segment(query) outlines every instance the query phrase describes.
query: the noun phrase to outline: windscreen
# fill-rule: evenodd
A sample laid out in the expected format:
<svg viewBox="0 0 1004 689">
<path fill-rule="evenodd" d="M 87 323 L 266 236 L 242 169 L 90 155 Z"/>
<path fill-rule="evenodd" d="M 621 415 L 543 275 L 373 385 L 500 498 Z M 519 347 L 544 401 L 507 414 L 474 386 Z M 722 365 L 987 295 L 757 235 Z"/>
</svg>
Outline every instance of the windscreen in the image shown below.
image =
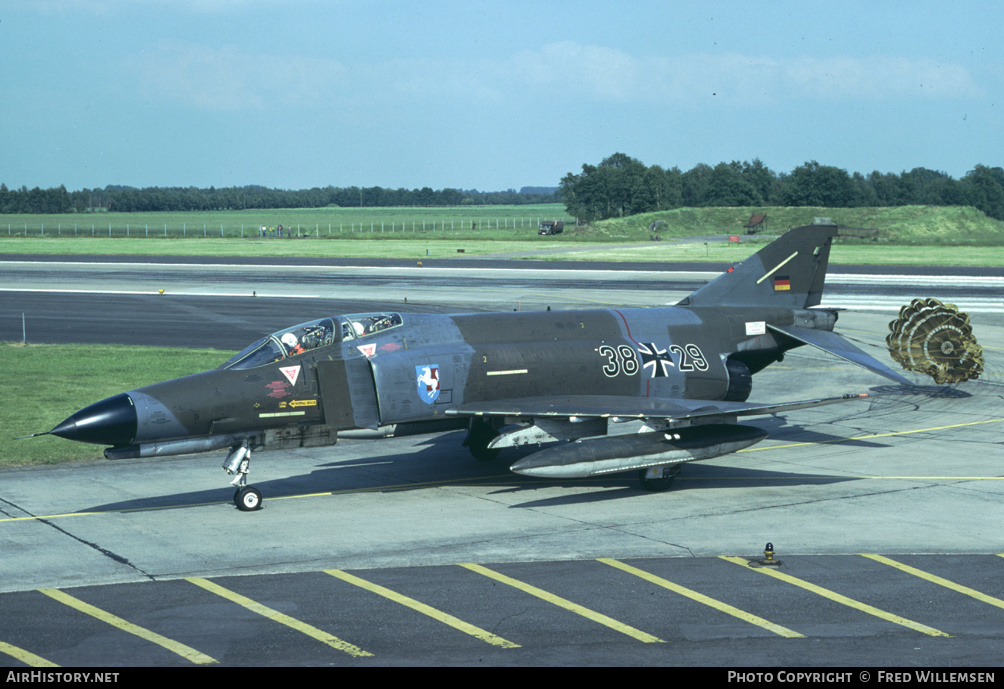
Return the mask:
<svg viewBox="0 0 1004 689">
<path fill-rule="evenodd" d="M 249 369 L 267 364 L 317 348 L 345 340 L 367 337 L 403 324 L 403 319 L 399 313 L 364 313 L 323 318 L 280 330 L 253 343 L 222 365 L 221 369 Z"/>
</svg>

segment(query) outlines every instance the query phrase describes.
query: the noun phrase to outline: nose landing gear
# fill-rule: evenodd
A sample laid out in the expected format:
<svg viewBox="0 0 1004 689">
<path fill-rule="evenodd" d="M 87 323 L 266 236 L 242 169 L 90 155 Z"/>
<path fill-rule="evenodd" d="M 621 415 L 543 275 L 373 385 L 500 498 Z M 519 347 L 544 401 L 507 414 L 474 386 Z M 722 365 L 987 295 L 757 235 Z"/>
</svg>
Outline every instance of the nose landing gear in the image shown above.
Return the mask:
<svg viewBox="0 0 1004 689">
<path fill-rule="evenodd" d="M 233 500 L 237 508 L 243 511 L 253 511 L 261 509 L 262 503 L 262 495 L 258 489 L 247 484 L 247 479 L 251 450 L 246 441 L 242 445 L 233 447 L 221 467 L 229 474 L 236 476 L 230 484 L 236 487 Z"/>
</svg>

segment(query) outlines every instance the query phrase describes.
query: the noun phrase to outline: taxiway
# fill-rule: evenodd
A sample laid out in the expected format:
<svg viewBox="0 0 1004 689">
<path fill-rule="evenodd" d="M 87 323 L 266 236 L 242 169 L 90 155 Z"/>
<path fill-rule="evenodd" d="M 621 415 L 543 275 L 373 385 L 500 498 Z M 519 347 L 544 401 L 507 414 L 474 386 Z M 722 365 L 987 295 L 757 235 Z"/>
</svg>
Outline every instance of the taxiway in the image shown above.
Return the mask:
<svg viewBox="0 0 1004 689">
<path fill-rule="evenodd" d="M 36 658 L 63 665 L 186 665 L 204 657 L 223 664 L 629 664 L 758 665 L 766 659 L 782 665 L 997 664 L 1004 627 L 1001 437 L 1004 419 L 999 359 L 1004 347 L 1004 320 L 992 280 L 977 296 L 991 306 L 971 316 L 988 361 L 985 379 L 949 391 L 926 388 L 905 396 L 869 372 L 805 347 L 755 377 L 752 399 L 771 402 L 859 392 L 878 393 L 866 400 L 758 419 L 771 438 L 738 454 L 687 465 L 669 493 L 644 493 L 632 476 L 561 482 L 528 479 L 507 472 L 513 453 L 487 463 L 471 460 L 457 433 L 379 440 L 341 440 L 335 447 L 257 454 L 250 477 L 266 498 L 260 513 L 237 512 L 219 454 L 0 470 L 0 645 L 0 665 L 35 664 Z M 64 282 L 65 271 L 0 294 L 1 337 L 20 329 L 21 309 L 48 319 L 39 332 L 78 341 L 158 341 L 188 323 L 193 333 L 218 334 L 215 346 L 234 349 L 287 323 L 382 305 L 406 283 L 409 301 L 393 300 L 403 310 L 506 309 L 673 302 L 699 277 L 578 275 L 484 276 L 474 290 L 463 275 L 393 279 L 368 266 L 369 278 L 283 283 L 283 295 L 249 297 L 260 283 L 243 276 L 217 283 L 219 274 L 175 280 L 163 296 L 147 289 L 164 280 L 156 274 L 133 295 L 113 273 Z M 879 285 L 874 279 L 846 295 L 836 280 L 828 299 L 859 298 L 854 309 L 841 314 L 837 329 L 871 352 L 880 352 L 895 301 L 907 295 L 945 297 L 935 283 Z M 770 541 L 783 563 L 779 571 L 817 589 L 754 571 L 726 557 L 756 560 Z M 199 654 L 152 641 L 94 615 L 92 608 L 130 622 Z M 103 326 L 86 336 L 69 326 L 90 303 Z M 742 610 L 795 633 L 790 637 L 729 612 Z M 309 632 L 316 629 L 371 655 L 355 655 Z M 495 644 L 446 620 L 463 622 L 512 644 Z M 301 623 L 280 625 L 262 607 Z M 985 596 L 984 600 L 938 582 L 939 578 Z M 708 597 L 715 605 L 687 596 L 681 589 Z M 922 626 L 904 625 L 873 610 Z"/>
</svg>

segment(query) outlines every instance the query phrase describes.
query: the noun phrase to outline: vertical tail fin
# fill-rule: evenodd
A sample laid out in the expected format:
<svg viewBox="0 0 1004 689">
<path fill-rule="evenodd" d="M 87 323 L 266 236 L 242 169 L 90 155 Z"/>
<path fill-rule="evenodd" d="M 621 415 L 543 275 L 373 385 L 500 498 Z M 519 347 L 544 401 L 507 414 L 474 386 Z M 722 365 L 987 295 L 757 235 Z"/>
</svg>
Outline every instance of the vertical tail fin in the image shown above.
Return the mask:
<svg viewBox="0 0 1004 689">
<path fill-rule="evenodd" d="M 752 256 L 679 302 L 679 306 L 746 305 L 765 305 L 799 309 L 819 305 L 824 284 L 832 238 L 838 235 L 837 225 L 807 225 L 792 229 Z"/>
</svg>

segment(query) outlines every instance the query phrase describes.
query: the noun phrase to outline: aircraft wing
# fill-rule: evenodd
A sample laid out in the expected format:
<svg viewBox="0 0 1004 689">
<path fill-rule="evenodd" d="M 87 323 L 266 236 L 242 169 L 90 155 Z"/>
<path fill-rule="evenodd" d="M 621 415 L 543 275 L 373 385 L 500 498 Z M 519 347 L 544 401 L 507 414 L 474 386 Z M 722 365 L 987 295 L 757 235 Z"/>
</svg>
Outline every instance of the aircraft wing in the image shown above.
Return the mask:
<svg viewBox="0 0 1004 689">
<path fill-rule="evenodd" d="M 467 403 L 455 406 L 445 412 L 449 415 L 535 417 L 549 417 L 653 418 L 682 419 L 722 415 L 748 416 L 753 415 L 763 415 L 867 398 L 869 394 L 849 394 L 841 396 L 775 404 L 701 400 L 678 398 L 641 398 L 626 396 L 604 396 L 600 395 L 524 398 Z"/>
<path fill-rule="evenodd" d="M 831 331 L 811 329 L 795 326 L 783 326 L 767 325 L 770 329 L 778 331 L 794 339 L 835 355 L 856 364 L 903 385 L 913 386 L 914 383 L 877 360 L 846 340 L 838 334 Z"/>
</svg>

